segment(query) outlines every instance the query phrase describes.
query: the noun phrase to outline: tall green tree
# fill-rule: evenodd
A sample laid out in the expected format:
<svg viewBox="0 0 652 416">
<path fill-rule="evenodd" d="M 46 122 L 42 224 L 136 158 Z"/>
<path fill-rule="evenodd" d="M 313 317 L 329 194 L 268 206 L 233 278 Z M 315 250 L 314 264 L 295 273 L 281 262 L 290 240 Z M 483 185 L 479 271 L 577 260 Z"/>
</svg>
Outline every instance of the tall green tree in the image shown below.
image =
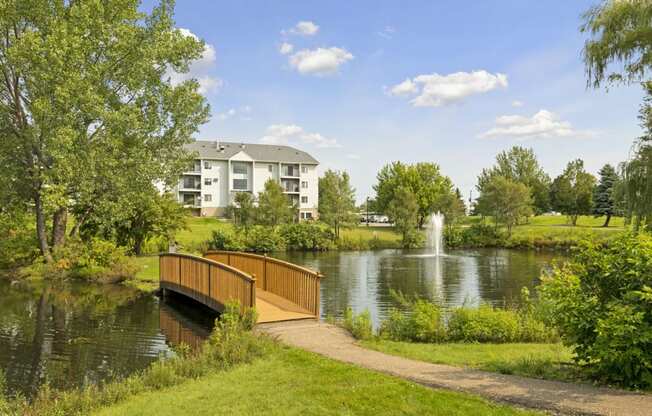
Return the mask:
<svg viewBox="0 0 652 416">
<path fill-rule="evenodd" d="M 290 223 L 297 219 L 297 209 L 283 192 L 283 189 L 278 182 L 270 178 L 264 183 L 264 191 L 258 194 L 258 222 L 263 225 L 273 226 Z"/>
<path fill-rule="evenodd" d="M 590 215 L 592 212 L 593 192 L 596 180 L 594 176 L 584 170 L 584 163 L 581 159 L 577 159 L 568 163 L 563 173 L 554 180 L 551 187 L 551 197 L 553 208 L 558 211 L 568 216 L 572 225 L 575 226 L 580 215 Z"/>
<path fill-rule="evenodd" d="M 208 117 L 208 108 L 198 90 L 198 83 L 193 80 L 174 86 L 170 83 L 168 71 L 186 72 L 190 61 L 201 57 L 203 43 L 176 30 L 172 17 L 173 1 L 163 0 L 148 13 L 140 11 L 140 2 L 136 0 L 117 2 L 91 1 L 9 0 L 0 4 L 0 89 L 0 159 L 10 163 L 2 166 L 1 173 L 10 175 L 22 198 L 33 205 L 38 246 L 46 261 L 51 261 L 51 247 L 61 245 L 64 240 L 68 213 L 72 208 L 81 213 L 92 210 L 93 203 L 111 192 L 122 192 L 126 186 L 145 189 L 154 181 L 174 183 L 186 162 L 182 146 Z"/>
<path fill-rule="evenodd" d="M 513 228 L 519 221 L 528 217 L 533 214 L 533 201 L 531 195 L 530 189 L 524 184 L 502 176 L 493 176 L 489 181 L 484 184 L 480 195 L 477 201 L 477 208 L 482 214 L 493 217 L 497 225 L 502 224 L 506 226 L 509 235 L 511 236 Z"/>
<path fill-rule="evenodd" d="M 407 165 L 400 162 L 394 162 L 383 167 L 377 175 L 377 183 L 374 187 L 376 194 L 376 206 L 382 212 L 386 213 L 390 203 L 395 199 L 397 190 L 401 187 L 406 187 L 414 194 L 418 205 L 418 227 L 422 228 L 427 218 L 433 213 L 439 211 L 445 214 L 450 210 L 455 198 L 452 181 L 448 177 L 441 174 L 439 166 L 433 163 L 424 162 L 411 165 Z"/>
<path fill-rule="evenodd" d="M 254 199 L 251 193 L 247 192 L 237 192 L 234 197 L 234 202 L 227 209 L 229 215 L 236 226 L 244 227 L 246 229 L 255 224 L 258 214 Z"/>
<path fill-rule="evenodd" d="M 357 210 L 355 204 L 355 192 L 350 183 L 350 179 L 348 173 L 344 172 L 337 172 L 329 169 L 325 173 L 323 177 L 319 178 L 319 212 L 320 220 L 329 225 L 333 230 L 335 236 L 339 238 L 341 228 L 356 225 L 358 218 Z"/>
<path fill-rule="evenodd" d="M 550 186 L 551 182 L 550 178 L 540 165 L 533 149 L 515 146 L 510 149 L 499 153 L 496 157 L 496 163 L 491 169 L 484 169 L 478 179 L 478 184 L 477 188 L 481 194 L 484 186 L 492 181 L 493 177 L 500 176 L 525 185 L 530 191 L 536 213 L 539 214 L 546 212 L 550 209 Z"/>
<path fill-rule="evenodd" d="M 407 186 L 401 186 L 396 191 L 395 198 L 390 201 L 386 211 L 387 215 L 394 224 L 395 229 L 402 235 L 402 247 L 407 248 L 415 247 L 419 242 L 419 235 L 417 229 L 419 208 L 416 196 Z"/>
<path fill-rule="evenodd" d="M 593 199 L 593 214 L 596 216 L 605 216 L 606 218 L 603 227 L 608 227 L 612 216 L 617 214 L 616 198 L 615 191 L 619 181 L 619 177 L 614 167 L 607 163 L 599 172 L 599 180 L 597 185 L 594 190 Z"/>
</svg>

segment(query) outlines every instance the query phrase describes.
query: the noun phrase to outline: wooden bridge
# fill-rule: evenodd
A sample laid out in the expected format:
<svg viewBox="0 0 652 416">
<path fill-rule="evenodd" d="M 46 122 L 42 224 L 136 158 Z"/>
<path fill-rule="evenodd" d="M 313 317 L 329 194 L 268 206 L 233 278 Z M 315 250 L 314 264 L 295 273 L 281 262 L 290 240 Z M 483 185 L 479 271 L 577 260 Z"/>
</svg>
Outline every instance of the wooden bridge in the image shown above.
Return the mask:
<svg viewBox="0 0 652 416">
<path fill-rule="evenodd" d="M 238 300 L 242 311 L 248 307 L 255 307 L 258 313 L 258 322 L 263 323 L 304 319 L 315 319 L 319 317 L 320 305 L 320 284 L 321 274 L 291 263 L 265 256 L 247 253 L 222 251 L 209 251 L 202 257 L 172 253 L 161 254 L 159 258 L 160 288 L 185 295 L 217 311 L 222 311 L 227 301 Z"/>
</svg>

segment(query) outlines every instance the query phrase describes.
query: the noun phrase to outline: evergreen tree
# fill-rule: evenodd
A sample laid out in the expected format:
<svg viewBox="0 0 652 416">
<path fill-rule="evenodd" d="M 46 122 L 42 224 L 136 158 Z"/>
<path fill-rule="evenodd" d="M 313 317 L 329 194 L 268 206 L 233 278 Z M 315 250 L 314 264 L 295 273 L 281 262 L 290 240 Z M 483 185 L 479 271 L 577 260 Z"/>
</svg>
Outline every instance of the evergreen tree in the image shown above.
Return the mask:
<svg viewBox="0 0 652 416">
<path fill-rule="evenodd" d="M 596 216 L 606 216 L 605 222 L 602 227 L 608 227 L 612 216 L 616 214 L 615 195 L 615 188 L 619 179 L 617 172 L 611 165 L 607 164 L 599 170 L 599 182 L 594 191 L 593 198 L 593 214 Z"/>
</svg>

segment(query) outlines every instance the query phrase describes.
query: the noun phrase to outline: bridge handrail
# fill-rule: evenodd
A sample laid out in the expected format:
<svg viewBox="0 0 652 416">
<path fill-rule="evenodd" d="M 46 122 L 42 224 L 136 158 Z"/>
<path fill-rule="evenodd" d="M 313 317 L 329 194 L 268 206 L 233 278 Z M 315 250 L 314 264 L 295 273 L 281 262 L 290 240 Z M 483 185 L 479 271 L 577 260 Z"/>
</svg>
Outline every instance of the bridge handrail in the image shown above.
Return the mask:
<svg viewBox="0 0 652 416">
<path fill-rule="evenodd" d="M 204 255 L 214 254 L 231 255 L 235 255 L 254 258 L 265 260 L 269 262 L 273 262 L 302 272 L 314 275 L 318 278 L 322 278 L 325 276 L 320 273 L 316 271 L 289 262 L 265 255 L 261 255 L 253 253 L 222 250 L 209 250 L 204 253 Z"/>
<path fill-rule="evenodd" d="M 175 257 L 180 257 L 187 258 L 212 265 L 234 273 L 243 279 L 251 282 L 255 282 L 256 278 L 245 272 L 241 270 L 226 264 L 217 261 L 202 257 L 188 254 L 180 253 L 161 253 L 158 257 L 166 257 L 170 256 Z"/>
</svg>

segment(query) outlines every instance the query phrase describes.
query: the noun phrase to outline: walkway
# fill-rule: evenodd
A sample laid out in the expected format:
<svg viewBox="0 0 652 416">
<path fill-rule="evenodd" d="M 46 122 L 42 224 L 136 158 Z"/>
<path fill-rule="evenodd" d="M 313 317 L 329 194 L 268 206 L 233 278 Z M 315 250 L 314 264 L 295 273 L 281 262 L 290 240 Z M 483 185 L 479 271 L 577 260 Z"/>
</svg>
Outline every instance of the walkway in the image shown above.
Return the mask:
<svg viewBox="0 0 652 416">
<path fill-rule="evenodd" d="M 638 394 L 587 385 L 532 379 L 427 363 L 389 355 L 360 347 L 346 331 L 336 326 L 315 321 L 298 321 L 259 325 L 258 329 L 275 337 L 288 344 L 338 360 L 406 379 L 433 388 L 441 388 L 472 393 L 497 401 L 506 402 L 530 408 L 545 410 L 574 415 L 647 416 L 652 415 L 652 395 Z"/>
<path fill-rule="evenodd" d="M 265 323 L 309 319 L 316 320 L 315 316 L 308 311 L 285 299 L 272 293 L 258 289 L 256 292 L 256 310 L 258 314 L 258 324 Z"/>
</svg>

